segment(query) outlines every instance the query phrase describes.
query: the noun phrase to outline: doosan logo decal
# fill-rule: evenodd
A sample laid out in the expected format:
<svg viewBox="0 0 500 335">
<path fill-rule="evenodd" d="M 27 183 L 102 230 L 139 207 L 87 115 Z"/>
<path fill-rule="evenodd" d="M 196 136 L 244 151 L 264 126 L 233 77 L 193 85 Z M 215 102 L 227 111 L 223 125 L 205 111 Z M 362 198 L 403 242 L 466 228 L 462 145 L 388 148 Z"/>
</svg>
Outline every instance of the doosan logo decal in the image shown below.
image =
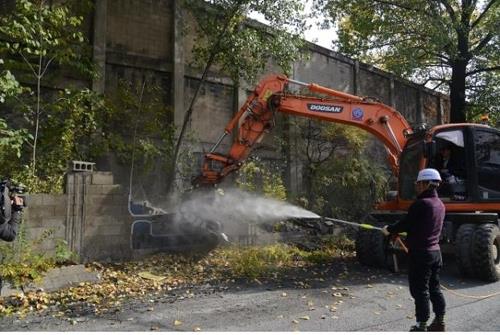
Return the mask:
<svg viewBox="0 0 500 335">
<path fill-rule="evenodd" d="M 337 113 L 341 113 L 343 111 L 343 107 L 341 106 L 332 105 L 320 104 L 308 104 L 308 108 L 310 111 L 317 112 Z"/>
</svg>

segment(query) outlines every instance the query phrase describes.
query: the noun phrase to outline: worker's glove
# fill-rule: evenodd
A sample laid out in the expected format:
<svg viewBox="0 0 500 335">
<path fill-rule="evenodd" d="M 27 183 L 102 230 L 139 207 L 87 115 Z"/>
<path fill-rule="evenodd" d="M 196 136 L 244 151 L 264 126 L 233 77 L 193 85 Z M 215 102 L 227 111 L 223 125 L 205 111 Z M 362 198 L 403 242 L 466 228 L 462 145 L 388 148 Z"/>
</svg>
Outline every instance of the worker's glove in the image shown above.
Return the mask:
<svg viewBox="0 0 500 335">
<path fill-rule="evenodd" d="M 382 230 L 381 230 L 384 235 L 384 236 L 388 236 L 392 234 L 388 231 L 387 227 L 388 228 L 387 224 L 386 226 L 383 227 Z"/>
</svg>

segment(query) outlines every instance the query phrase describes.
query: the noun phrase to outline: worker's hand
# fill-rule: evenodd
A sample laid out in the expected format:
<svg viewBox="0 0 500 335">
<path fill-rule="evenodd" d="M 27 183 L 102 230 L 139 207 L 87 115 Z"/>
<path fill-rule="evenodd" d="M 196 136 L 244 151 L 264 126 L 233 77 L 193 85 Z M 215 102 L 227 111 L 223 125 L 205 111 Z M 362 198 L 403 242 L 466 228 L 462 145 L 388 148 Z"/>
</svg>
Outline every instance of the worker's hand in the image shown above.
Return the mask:
<svg viewBox="0 0 500 335">
<path fill-rule="evenodd" d="M 390 234 L 390 233 L 387 228 L 389 227 L 387 225 L 383 227 L 382 230 L 381 230 L 384 235 L 385 236 L 389 236 Z"/>
</svg>

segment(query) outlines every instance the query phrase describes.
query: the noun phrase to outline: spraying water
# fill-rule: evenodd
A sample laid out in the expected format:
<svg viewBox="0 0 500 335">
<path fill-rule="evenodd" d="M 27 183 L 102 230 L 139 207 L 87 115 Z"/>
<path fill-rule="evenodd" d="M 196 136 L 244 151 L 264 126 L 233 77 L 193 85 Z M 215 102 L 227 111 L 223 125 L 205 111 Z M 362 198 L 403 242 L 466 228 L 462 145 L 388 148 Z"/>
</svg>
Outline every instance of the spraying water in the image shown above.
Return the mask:
<svg viewBox="0 0 500 335">
<path fill-rule="evenodd" d="M 251 222 L 260 223 L 283 220 L 289 218 L 320 218 L 317 214 L 302 208 L 290 204 L 285 202 L 249 193 L 236 189 L 232 189 L 223 191 L 219 189 L 215 194 L 202 193 L 194 196 L 189 200 L 181 204 L 178 211 L 187 219 L 203 218 L 205 220 L 210 220 L 219 222 L 224 226 L 232 225 L 244 222 L 247 223 Z"/>
</svg>

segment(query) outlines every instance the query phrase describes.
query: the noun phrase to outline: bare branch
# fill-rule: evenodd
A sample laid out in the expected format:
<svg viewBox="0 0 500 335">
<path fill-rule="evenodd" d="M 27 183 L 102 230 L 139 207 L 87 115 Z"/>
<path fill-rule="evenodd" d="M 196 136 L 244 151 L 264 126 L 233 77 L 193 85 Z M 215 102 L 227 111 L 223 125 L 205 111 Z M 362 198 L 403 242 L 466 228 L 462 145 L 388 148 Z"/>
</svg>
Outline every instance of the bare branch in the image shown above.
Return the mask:
<svg viewBox="0 0 500 335">
<path fill-rule="evenodd" d="M 41 77 L 43 77 L 44 76 L 48 68 L 51 63 L 55 58 L 55 56 L 53 57 L 49 60 L 45 66 L 43 72 L 42 70 Z"/>
<path fill-rule="evenodd" d="M 32 71 L 34 75 L 35 76 L 39 75 L 37 73 L 31 64 L 26 58 L 22 52 L 20 51 L 19 53 L 22 57 L 26 64 L 28 64 L 28 65 Z"/>
</svg>

